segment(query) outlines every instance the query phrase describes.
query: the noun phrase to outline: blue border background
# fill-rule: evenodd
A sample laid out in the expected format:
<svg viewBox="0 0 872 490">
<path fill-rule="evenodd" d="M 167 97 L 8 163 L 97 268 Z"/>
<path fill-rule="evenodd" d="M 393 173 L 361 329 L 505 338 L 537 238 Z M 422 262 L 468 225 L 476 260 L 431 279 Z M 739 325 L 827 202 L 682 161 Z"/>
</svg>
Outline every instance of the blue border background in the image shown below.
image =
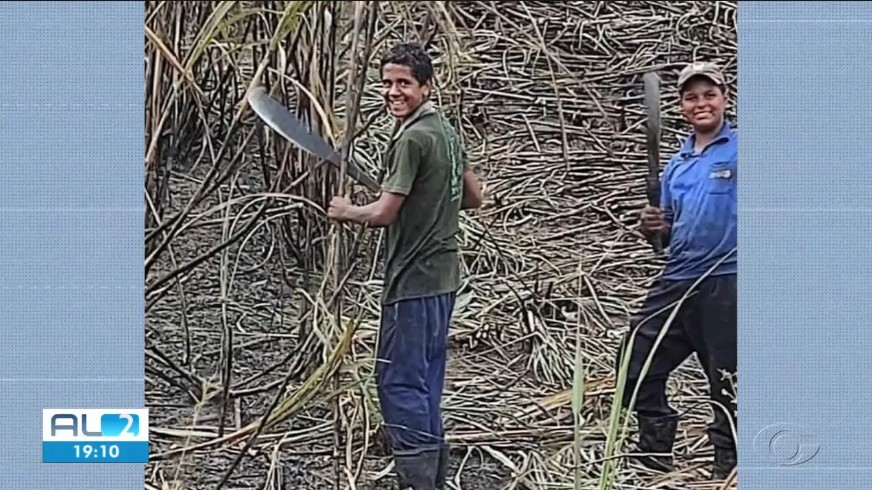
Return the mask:
<svg viewBox="0 0 872 490">
<path fill-rule="evenodd" d="M 739 330 L 739 489 L 872 489 L 872 426 L 869 409 L 872 405 L 872 336 L 870 332 L 872 276 L 868 261 L 872 222 L 868 217 L 872 200 L 872 144 L 870 121 L 872 62 L 872 2 L 739 2 L 739 93 L 741 182 L 739 214 L 740 245 Z"/>
<path fill-rule="evenodd" d="M 139 408 L 144 406 L 143 192 L 144 122 L 144 2 L 1 2 L 0 7 L 0 222 L 0 451 L 0 489 L 24 490 L 143 489 L 144 464 L 42 464 L 42 408 Z"/>
</svg>

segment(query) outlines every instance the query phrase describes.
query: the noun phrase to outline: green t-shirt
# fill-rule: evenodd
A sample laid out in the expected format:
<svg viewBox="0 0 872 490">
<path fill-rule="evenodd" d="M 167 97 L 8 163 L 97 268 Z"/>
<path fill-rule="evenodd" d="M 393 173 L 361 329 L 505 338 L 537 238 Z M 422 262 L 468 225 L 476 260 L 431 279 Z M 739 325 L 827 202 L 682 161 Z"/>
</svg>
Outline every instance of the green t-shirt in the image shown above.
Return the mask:
<svg viewBox="0 0 872 490">
<path fill-rule="evenodd" d="M 440 113 L 427 104 L 414 114 L 389 148 L 386 157 L 386 170 L 382 191 L 406 195 L 396 221 L 387 228 L 384 282 L 382 304 L 390 304 L 400 300 L 436 295 L 456 291 L 460 285 L 459 257 L 456 236 L 458 230 L 463 188 L 462 177 L 466 164 L 456 133 Z"/>
</svg>

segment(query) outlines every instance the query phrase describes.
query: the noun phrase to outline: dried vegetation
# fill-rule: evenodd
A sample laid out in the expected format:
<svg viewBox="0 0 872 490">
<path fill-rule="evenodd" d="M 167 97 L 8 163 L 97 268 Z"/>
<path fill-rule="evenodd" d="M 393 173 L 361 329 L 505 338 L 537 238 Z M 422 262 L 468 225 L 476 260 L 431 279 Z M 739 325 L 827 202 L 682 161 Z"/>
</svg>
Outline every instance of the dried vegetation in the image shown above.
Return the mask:
<svg viewBox="0 0 872 490">
<path fill-rule="evenodd" d="M 147 303 L 146 399 L 152 414 L 152 460 L 145 473 L 148 488 L 303 488 L 391 488 L 388 460 L 380 449 L 371 357 L 378 316 L 380 232 L 337 228 L 324 220 L 324 205 L 348 183 L 263 128 L 244 102 L 246 91 L 260 83 L 312 121 L 318 131 L 377 175 L 379 159 L 392 125 L 380 107 L 376 61 L 387 44 L 412 38 L 429 41 L 437 63 L 438 102 L 460 130 L 473 164 L 480 169 L 492 201 L 487 209 L 465 215 L 460 236 L 466 280 L 456 309 L 444 407 L 455 451 L 452 488 L 704 488 L 711 454 L 704 431 L 709 415 L 703 378 L 694 359 L 681 368 L 669 388 L 679 409 L 686 411 L 677 449 L 680 470 L 668 476 L 647 475 L 617 458 L 622 442 L 613 410 L 615 344 L 660 265 L 632 227 L 644 200 L 645 158 L 640 74 L 656 68 L 665 86 L 663 154 L 669 155 L 686 129 L 675 111 L 671 85 L 680 66 L 692 58 L 718 61 L 736 89 L 736 2 L 283 2 L 147 2 L 146 21 L 146 279 Z M 368 68 L 365 79 L 356 70 L 364 59 Z"/>
</svg>

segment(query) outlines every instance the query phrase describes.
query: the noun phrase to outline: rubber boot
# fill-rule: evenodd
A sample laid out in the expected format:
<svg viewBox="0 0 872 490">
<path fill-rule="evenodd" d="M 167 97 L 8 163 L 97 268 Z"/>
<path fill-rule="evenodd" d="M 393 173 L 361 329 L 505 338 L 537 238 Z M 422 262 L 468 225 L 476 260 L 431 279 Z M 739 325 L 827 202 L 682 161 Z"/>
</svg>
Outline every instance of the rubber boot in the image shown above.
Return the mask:
<svg viewBox="0 0 872 490">
<path fill-rule="evenodd" d="M 394 457 L 400 490 L 436 490 L 436 476 L 439 465 L 440 450 L 429 450 L 415 453 L 395 453 Z"/>
<path fill-rule="evenodd" d="M 436 490 L 444 490 L 447 478 L 447 474 L 450 460 L 450 447 L 446 442 L 440 450 L 439 457 L 439 461 L 436 476 Z"/>
<path fill-rule="evenodd" d="M 729 448 L 715 447 L 715 451 L 714 462 L 712 472 L 712 480 L 720 481 L 726 479 L 730 474 L 732 470 L 737 464 L 737 454 L 735 448 Z"/>
<path fill-rule="evenodd" d="M 657 471 L 668 472 L 673 470 L 674 460 L 672 453 L 679 418 L 675 415 L 662 417 L 647 417 L 639 415 L 639 442 L 634 453 L 658 453 L 656 454 L 633 454 L 634 459 L 647 468 Z"/>
</svg>

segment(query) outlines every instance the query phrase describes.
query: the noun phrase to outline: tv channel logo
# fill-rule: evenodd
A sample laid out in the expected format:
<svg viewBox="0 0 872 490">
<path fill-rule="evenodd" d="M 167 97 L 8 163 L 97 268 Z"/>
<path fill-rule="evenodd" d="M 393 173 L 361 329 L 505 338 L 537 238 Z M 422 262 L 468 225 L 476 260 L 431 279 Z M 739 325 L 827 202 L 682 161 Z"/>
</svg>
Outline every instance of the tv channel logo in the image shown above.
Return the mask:
<svg viewBox="0 0 872 490">
<path fill-rule="evenodd" d="M 147 409 L 43 409 L 43 462 L 148 462 L 148 453 L 149 422 Z"/>
</svg>

